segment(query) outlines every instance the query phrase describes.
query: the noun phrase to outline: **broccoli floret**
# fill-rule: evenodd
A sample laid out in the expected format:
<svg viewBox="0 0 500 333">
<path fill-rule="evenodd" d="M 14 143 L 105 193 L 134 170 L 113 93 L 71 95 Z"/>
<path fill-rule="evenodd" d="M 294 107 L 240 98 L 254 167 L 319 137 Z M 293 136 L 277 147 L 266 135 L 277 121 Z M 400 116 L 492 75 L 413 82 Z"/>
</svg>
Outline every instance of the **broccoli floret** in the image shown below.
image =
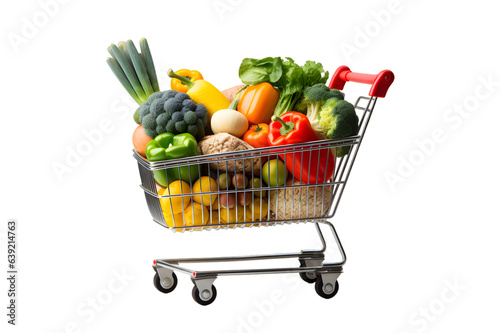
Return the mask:
<svg viewBox="0 0 500 333">
<path fill-rule="evenodd" d="M 150 105 L 149 107 L 149 111 L 154 117 L 158 117 L 160 114 L 164 112 L 162 100 L 161 98 L 156 98 L 158 99 L 153 100 Z"/>
<path fill-rule="evenodd" d="M 166 113 L 162 113 L 156 118 L 156 122 L 158 126 L 162 126 L 165 127 L 169 120 L 168 115 Z"/>
<path fill-rule="evenodd" d="M 165 111 L 172 112 L 172 113 L 175 112 L 180 111 L 182 108 L 182 104 L 174 98 L 167 99 L 163 106 Z"/>
<path fill-rule="evenodd" d="M 358 125 L 359 119 L 352 104 L 346 101 L 335 98 L 332 98 L 327 100 L 321 108 L 319 114 L 319 124 L 327 138 L 332 139 L 337 139 L 352 136 L 357 134 L 359 129 Z M 347 154 L 350 150 L 350 146 L 337 147 L 337 157 L 341 157 Z"/>
<path fill-rule="evenodd" d="M 200 131 L 199 129 L 197 136 L 196 134 L 195 137 L 198 141 L 202 140 L 205 136 L 205 127 L 202 127 Z"/>
<path fill-rule="evenodd" d="M 174 90 L 168 90 L 163 93 L 163 98 L 164 96 L 167 100 L 168 99 L 172 98 L 176 96 L 178 92 Z"/>
<path fill-rule="evenodd" d="M 175 133 L 176 131 L 175 126 L 175 122 L 173 120 L 169 120 L 169 121 L 166 126 L 166 131 L 171 133 Z"/>
<path fill-rule="evenodd" d="M 324 105 L 326 101 L 332 98 L 335 98 L 339 100 L 343 100 L 344 98 L 343 94 L 338 90 L 334 89 L 330 89 L 325 85 L 321 83 L 305 88 L 302 99 L 297 103 L 296 108 L 299 112 L 305 113 L 309 119 L 312 127 L 317 133 L 321 133 L 322 129 L 318 122 L 319 110 Z"/>
<path fill-rule="evenodd" d="M 149 108 L 150 102 L 149 104 L 146 100 L 139 108 L 139 122 L 143 123 L 142 122 L 143 117 L 150 113 Z"/>
<path fill-rule="evenodd" d="M 171 118 L 174 122 L 178 122 L 184 119 L 183 115 L 179 112 L 175 112 L 172 116 L 172 118 Z"/>
<path fill-rule="evenodd" d="M 156 92 L 155 92 L 149 96 L 148 100 L 152 101 L 163 96 L 164 92 L 158 91 Z"/>
<path fill-rule="evenodd" d="M 195 136 L 197 135 L 199 130 L 198 127 L 199 126 L 193 125 L 188 125 L 187 128 L 187 132 L 192 135 Z"/>
<path fill-rule="evenodd" d="M 147 114 L 149 115 L 144 116 L 141 123 L 145 129 L 147 128 L 151 129 L 155 129 L 156 127 L 156 121 L 155 117 L 151 114 Z"/>
<path fill-rule="evenodd" d="M 195 113 L 196 112 L 191 111 L 187 111 L 184 116 L 184 120 L 188 125 L 192 125 L 196 124 L 197 119 L 198 119 Z"/>
<path fill-rule="evenodd" d="M 185 93 L 178 92 L 175 97 L 176 100 L 182 103 L 184 100 L 189 99 L 190 99 L 189 95 Z"/>
<path fill-rule="evenodd" d="M 331 98 L 344 99 L 343 94 L 338 90 L 334 89 L 330 89 L 325 85 L 320 83 L 312 86 L 308 87 L 304 90 L 304 93 L 302 101 L 305 103 L 325 102 L 327 100 Z"/>
<path fill-rule="evenodd" d="M 182 133 L 186 132 L 187 128 L 187 124 L 183 121 L 179 121 L 175 123 L 175 128 L 177 132 Z"/>
<path fill-rule="evenodd" d="M 196 121 L 196 126 L 200 128 L 204 128 L 205 127 L 203 122 L 199 117 Z"/>
<path fill-rule="evenodd" d="M 198 104 L 194 103 L 191 99 L 186 99 L 182 101 L 182 103 L 183 107 L 187 108 L 189 110 L 194 111 L 196 109 L 197 105 Z"/>
<path fill-rule="evenodd" d="M 206 107 L 202 104 L 199 104 L 196 106 L 195 113 L 199 119 L 202 119 L 203 123 L 203 127 L 205 127 L 207 123 L 208 119 L 207 117 L 208 111 Z"/>
<path fill-rule="evenodd" d="M 194 103 L 187 94 L 169 90 L 168 91 L 158 92 L 151 95 L 141 106 L 139 110 L 139 119 L 144 128 L 146 135 L 153 138 L 162 133 L 169 132 L 173 134 L 179 134 L 188 132 L 201 139 L 200 133 L 204 133 L 204 128 L 207 123 L 207 110 L 204 105 Z"/>
<path fill-rule="evenodd" d="M 148 137 L 153 138 L 157 136 L 158 135 L 156 131 L 151 129 L 145 129 L 145 132 Z"/>
</svg>

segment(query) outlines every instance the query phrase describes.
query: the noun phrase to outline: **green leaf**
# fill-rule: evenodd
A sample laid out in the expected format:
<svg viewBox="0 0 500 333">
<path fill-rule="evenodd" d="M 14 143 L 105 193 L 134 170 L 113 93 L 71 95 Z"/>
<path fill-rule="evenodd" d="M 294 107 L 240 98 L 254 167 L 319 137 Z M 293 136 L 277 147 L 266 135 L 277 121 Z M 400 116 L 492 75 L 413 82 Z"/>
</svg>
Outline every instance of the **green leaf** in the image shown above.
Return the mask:
<svg viewBox="0 0 500 333">
<path fill-rule="evenodd" d="M 283 73 L 283 66 L 281 57 L 275 57 L 273 61 L 272 70 L 269 76 L 270 83 L 274 83 L 278 81 L 281 77 Z"/>
<path fill-rule="evenodd" d="M 244 84 L 253 85 L 258 84 L 262 82 L 267 82 L 269 79 L 269 75 L 270 67 L 268 62 L 260 66 L 256 64 L 260 61 L 256 59 L 246 58 L 242 62 L 239 69 L 239 76 L 241 80 Z"/>
<path fill-rule="evenodd" d="M 318 83 L 322 83 L 325 84 L 328 78 L 329 73 L 324 71 L 323 67 L 321 63 L 317 63 L 313 61 L 308 61 L 302 66 L 304 73 L 304 84 L 306 87 L 311 86 Z"/>
</svg>

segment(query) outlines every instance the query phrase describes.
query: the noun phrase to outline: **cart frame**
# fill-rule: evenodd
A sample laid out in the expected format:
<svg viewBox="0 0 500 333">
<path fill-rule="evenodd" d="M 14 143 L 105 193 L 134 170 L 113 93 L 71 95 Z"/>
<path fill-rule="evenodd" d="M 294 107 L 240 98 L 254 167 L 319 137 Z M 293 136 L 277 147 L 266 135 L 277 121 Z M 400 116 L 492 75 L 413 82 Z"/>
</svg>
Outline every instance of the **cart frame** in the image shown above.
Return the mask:
<svg viewBox="0 0 500 333">
<path fill-rule="evenodd" d="M 295 219 L 286 218 L 262 219 L 251 225 L 240 222 L 235 223 L 213 224 L 208 227 L 198 228 L 194 231 L 247 226 L 264 226 L 305 222 L 313 222 L 323 247 L 316 250 L 304 250 L 294 253 L 284 253 L 260 255 L 193 258 L 154 259 L 153 267 L 155 271 L 154 284 L 159 291 L 166 293 L 173 291 L 178 283 L 174 271 L 189 275 L 194 285 L 192 295 L 196 302 L 202 305 L 208 305 L 214 301 L 217 293 L 213 283 L 218 276 L 289 273 L 299 273 L 302 279 L 309 283 L 315 283 L 316 292 L 322 297 L 331 298 L 335 296 L 339 287 L 337 279 L 343 271 L 343 267 L 346 261 L 346 254 L 334 226 L 330 221 L 335 214 L 371 117 L 378 97 L 385 97 L 387 90 L 394 80 L 394 75 L 391 71 L 385 70 L 376 75 L 353 73 L 347 66 L 342 66 L 337 69 L 330 82 L 330 88 L 343 89 L 345 82 L 350 81 L 371 84 L 370 97 L 359 97 L 354 104 L 355 109 L 362 112 L 359 128 L 359 135 L 336 140 L 322 140 L 307 145 L 308 151 L 346 146 L 351 146 L 349 153 L 339 159 L 335 158 L 335 170 L 332 182 L 313 186 L 325 185 L 333 186 L 333 194 L 329 201 L 328 213 L 310 216 L 308 210 L 304 219 L 300 216 Z M 149 208 L 155 222 L 174 231 L 194 230 L 185 225 L 169 227 L 165 222 L 158 199 L 163 197 L 152 191 L 155 187 L 153 171 L 167 168 L 173 168 L 200 160 L 210 162 L 225 159 L 227 166 L 227 160 L 235 160 L 239 158 L 247 158 L 249 152 L 256 154 L 271 154 L 268 148 L 239 152 L 235 152 L 186 158 L 181 161 L 155 162 L 151 163 L 143 159 L 134 150 L 134 157 L 138 162 L 143 188 Z M 281 259 L 290 259 L 297 258 L 301 266 L 251 269 L 205 270 L 194 270 L 180 264 L 228 262 Z M 340 254 L 340 261 L 329 263 L 324 261 L 327 248 L 322 226 L 330 230 L 333 236 L 336 248 Z M 305 145 L 288 145 L 285 149 L 304 149 Z M 287 187 L 292 189 L 312 186 L 301 184 Z M 211 191 L 206 194 L 221 193 L 220 191 Z"/>
</svg>

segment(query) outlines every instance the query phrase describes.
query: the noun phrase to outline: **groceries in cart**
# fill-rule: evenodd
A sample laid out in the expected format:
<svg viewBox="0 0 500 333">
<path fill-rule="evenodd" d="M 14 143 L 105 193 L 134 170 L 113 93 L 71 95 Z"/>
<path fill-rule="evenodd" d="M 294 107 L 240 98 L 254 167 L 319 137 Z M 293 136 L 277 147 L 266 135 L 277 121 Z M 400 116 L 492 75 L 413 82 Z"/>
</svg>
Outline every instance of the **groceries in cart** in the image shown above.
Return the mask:
<svg viewBox="0 0 500 333">
<path fill-rule="evenodd" d="M 348 154 L 353 144 L 349 141 L 333 144 L 327 140 L 348 138 L 358 134 L 359 120 L 353 104 L 345 100 L 343 93 L 326 85 L 329 75 L 321 63 L 309 60 L 300 66 L 292 58 L 270 57 L 260 59 L 244 58 L 237 71 L 242 84 L 225 90 L 220 90 L 209 82 L 214 78 L 205 78 L 200 71 L 188 69 L 168 70 L 167 74 L 171 78 L 170 87 L 160 88 L 151 51 L 144 37 L 137 48 L 132 41 L 120 42 L 107 48 L 111 55 L 107 62 L 119 81 L 139 106 L 133 117 L 138 126 L 133 133 L 133 147 L 153 174 L 156 193 L 149 193 L 158 203 L 161 213 L 156 215 L 155 220 L 179 231 L 218 228 L 229 228 L 268 225 L 283 221 L 323 217 L 331 206 L 334 173 L 339 159 Z M 186 63 L 187 68 L 197 68 L 196 63 Z"/>
</svg>

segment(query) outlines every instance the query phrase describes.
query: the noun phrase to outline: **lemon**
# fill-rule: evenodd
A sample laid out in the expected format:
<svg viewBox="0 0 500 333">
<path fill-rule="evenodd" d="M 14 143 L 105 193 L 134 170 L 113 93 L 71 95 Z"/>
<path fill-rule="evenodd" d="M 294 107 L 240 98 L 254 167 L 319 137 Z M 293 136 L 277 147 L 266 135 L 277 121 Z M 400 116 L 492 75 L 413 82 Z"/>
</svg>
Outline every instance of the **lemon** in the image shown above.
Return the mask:
<svg viewBox="0 0 500 333">
<path fill-rule="evenodd" d="M 193 193 L 198 193 L 217 192 L 217 184 L 215 180 L 210 177 L 206 176 L 202 176 L 194 183 L 193 188 Z M 193 200 L 198 203 L 202 204 L 205 206 L 210 206 L 210 204 L 213 204 L 217 197 L 217 194 L 205 194 L 203 195 L 194 195 Z"/>
<path fill-rule="evenodd" d="M 160 204 L 163 211 L 169 215 L 173 212 L 175 214 L 181 214 L 191 201 L 189 196 L 177 196 L 172 198 L 160 198 Z M 160 196 L 166 195 L 170 195 L 191 194 L 191 190 L 188 184 L 183 181 L 178 180 L 169 184 L 168 188 L 163 188 L 157 191 Z"/>
<path fill-rule="evenodd" d="M 246 221 L 255 221 L 259 222 L 268 220 L 266 218 L 268 214 L 268 203 L 266 198 L 260 198 L 256 197 L 248 206 L 249 211 L 250 210 L 249 214 L 247 211 L 247 216 Z M 260 224 L 258 223 L 254 223 L 254 226 L 258 226 Z M 246 224 L 245 226 L 250 226 L 250 224 Z"/>
<path fill-rule="evenodd" d="M 216 210 L 214 210 L 211 212 L 211 216 L 207 224 L 208 227 L 205 227 L 206 230 L 208 228 L 212 225 L 216 225 L 222 223 L 223 223 L 223 221 L 219 222 L 219 212 Z M 219 227 L 214 227 L 217 228 Z"/>
<path fill-rule="evenodd" d="M 199 226 L 206 225 L 209 219 L 210 215 L 208 209 L 200 204 L 195 202 L 189 204 L 184 211 L 184 215 L 186 226 Z"/>
<path fill-rule="evenodd" d="M 216 211 L 219 210 L 220 203 L 219 205 L 219 200 L 218 195 L 216 199 L 213 203 L 212 206 L 212 210 Z"/>
<path fill-rule="evenodd" d="M 248 206 L 249 211 L 250 209 L 250 213 L 247 212 L 247 220 L 250 221 L 254 221 L 265 220 L 265 217 L 267 217 L 268 211 L 268 204 L 267 199 L 255 198 L 254 198 L 253 202 L 251 202 Z"/>
<path fill-rule="evenodd" d="M 221 207 L 220 211 L 219 209 L 219 214 L 222 221 L 226 223 L 236 223 L 243 222 L 244 218 L 244 213 L 245 207 L 240 205 L 237 205 L 236 207 L 229 209 L 228 209 Z M 236 225 L 231 225 L 230 228 L 232 228 L 236 227 Z M 247 215 L 249 214 L 249 210 L 247 208 Z"/>
<path fill-rule="evenodd" d="M 172 214 L 170 213 L 163 212 L 163 216 L 167 226 L 172 228 L 175 227 L 183 227 L 184 225 L 183 219 L 183 215 L 182 213 L 176 214 L 173 215 L 173 219 L 172 216 Z M 181 231 L 183 230 L 179 229 L 175 231 Z"/>
</svg>

